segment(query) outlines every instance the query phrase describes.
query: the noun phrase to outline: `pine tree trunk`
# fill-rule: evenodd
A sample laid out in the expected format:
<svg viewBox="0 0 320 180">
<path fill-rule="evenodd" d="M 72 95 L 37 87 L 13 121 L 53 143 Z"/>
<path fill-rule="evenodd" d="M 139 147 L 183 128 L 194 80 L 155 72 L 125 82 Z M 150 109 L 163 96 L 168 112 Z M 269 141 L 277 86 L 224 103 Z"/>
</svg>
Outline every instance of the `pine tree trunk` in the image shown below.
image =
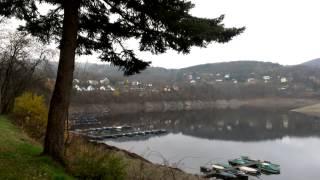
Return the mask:
<svg viewBox="0 0 320 180">
<path fill-rule="evenodd" d="M 55 160 L 64 163 L 64 141 L 65 121 L 67 117 L 68 109 L 70 102 L 70 96 L 72 88 L 73 75 L 75 62 L 75 51 L 77 47 L 77 38 L 79 18 L 79 12 L 80 0 L 64 0 L 63 2 L 64 14 L 62 38 L 60 43 L 60 56 L 58 69 L 55 87 L 53 93 L 50 104 L 47 129 L 46 133 L 44 146 L 44 150 L 43 154 L 51 156 Z"/>
</svg>

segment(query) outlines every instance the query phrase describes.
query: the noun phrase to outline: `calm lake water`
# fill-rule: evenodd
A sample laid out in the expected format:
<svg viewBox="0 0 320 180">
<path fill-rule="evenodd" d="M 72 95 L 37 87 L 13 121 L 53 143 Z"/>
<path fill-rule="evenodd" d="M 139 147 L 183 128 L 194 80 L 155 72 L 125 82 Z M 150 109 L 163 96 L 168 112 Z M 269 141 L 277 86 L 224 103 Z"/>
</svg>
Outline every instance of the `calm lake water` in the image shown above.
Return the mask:
<svg viewBox="0 0 320 180">
<path fill-rule="evenodd" d="M 238 110 L 225 110 L 203 111 L 158 113 L 138 114 L 122 115 L 114 117 L 106 117 L 102 119 L 105 125 L 129 125 L 139 127 L 143 129 L 162 128 L 166 129 L 170 132 L 164 135 L 152 137 L 136 137 L 132 139 L 126 139 L 112 140 L 105 141 L 107 144 L 116 146 L 136 153 L 153 162 L 162 163 L 165 161 L 191 173 L 199 173 L 199 167 L 207 164 L 211 162 L 227 162 L 228 159 L 236 158 L 242 155 L 246 155 L 253 158 L 267 160 L 281 165 L 281 175 L 261 176 L 260 179 L 273 180 L 301 180 L 303 179 L 314 180 L 320 179 L 320 119 L 292 112 L 271 110 L 245 109 Z"/>
</svg>

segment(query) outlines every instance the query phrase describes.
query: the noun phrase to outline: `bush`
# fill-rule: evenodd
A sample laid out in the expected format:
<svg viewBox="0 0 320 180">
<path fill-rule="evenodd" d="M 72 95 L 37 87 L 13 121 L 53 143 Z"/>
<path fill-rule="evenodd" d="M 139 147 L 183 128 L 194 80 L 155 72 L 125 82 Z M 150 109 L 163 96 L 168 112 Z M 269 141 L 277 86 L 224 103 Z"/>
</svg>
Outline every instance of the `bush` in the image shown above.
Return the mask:
<svg viewBox="0 0 320 180">
<path fill-rule="evenodd" d="M 42 96 L 37 95 L 30 92 L 26 92 L 21 95 L 21 96 L 16 98 L 14 106 L 13 113 L 19 125 L 21 125 L 26 132 L 32 137 L 38 139 L 43 139 L 45 133 L 47 122 L 48 110 L 46 105 L 44 101 L 44 97 Z"/>
<path fill-rule="evenodd" d="M 71 174 L 79 179 L 84 179 L 89 180 L 93 179 L 102 180 L 121 180 L 125 179 L 126 175 L 126 165 L 123 160 L 120 156 L 109 152 L 104 149 L 93 144 L 88 143 L 83 140 L 76 140 L 77 142 L 72 144 L 68 149 L 68 153 L 66 158 L 69 171 L 71 172 Z"/>
</svg>

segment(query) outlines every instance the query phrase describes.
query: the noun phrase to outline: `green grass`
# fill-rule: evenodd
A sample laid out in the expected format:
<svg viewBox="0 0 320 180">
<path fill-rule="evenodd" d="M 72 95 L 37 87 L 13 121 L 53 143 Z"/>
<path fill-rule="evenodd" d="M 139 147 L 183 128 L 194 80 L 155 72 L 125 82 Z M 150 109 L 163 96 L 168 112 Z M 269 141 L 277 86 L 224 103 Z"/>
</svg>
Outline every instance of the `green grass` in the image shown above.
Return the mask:
<svg viewBox="0 0 320 180">
<path fill-rule="evenodd" d="M 4 116 L 0 116 L 0 180 L 13 179 L 40 179 L 61 180 L 70 179 L 74 179 L 65 173 L 64 169 L 48 157 L 44 156 L 40 156 L 42 149 L 41 145 L 35 142 L 28 137 L 18 128 L 14 125 Z"/>
</svg>

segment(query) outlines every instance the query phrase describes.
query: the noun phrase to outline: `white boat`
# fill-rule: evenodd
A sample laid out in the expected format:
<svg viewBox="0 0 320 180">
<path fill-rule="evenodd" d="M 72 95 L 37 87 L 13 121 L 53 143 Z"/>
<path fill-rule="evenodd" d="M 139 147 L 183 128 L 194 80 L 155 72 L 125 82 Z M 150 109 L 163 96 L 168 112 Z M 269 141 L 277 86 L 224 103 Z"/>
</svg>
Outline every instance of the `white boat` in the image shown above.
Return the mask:
<svg viewBox="0 0 320 180">
<path fill-rule="evenodd" d="M 252 174 L 257 174 L 258 173 L 258 169 L 257 171 L 256 169 L 244 166 L 240 166 L 238 169 L 244 172 Z"/>
<path fill-rule="evenodd" d="M 213 164 L 212 167 L 212 168 L 217 170 L 221 170 L 226 169 L 222 166 Z"/>
</svg>

